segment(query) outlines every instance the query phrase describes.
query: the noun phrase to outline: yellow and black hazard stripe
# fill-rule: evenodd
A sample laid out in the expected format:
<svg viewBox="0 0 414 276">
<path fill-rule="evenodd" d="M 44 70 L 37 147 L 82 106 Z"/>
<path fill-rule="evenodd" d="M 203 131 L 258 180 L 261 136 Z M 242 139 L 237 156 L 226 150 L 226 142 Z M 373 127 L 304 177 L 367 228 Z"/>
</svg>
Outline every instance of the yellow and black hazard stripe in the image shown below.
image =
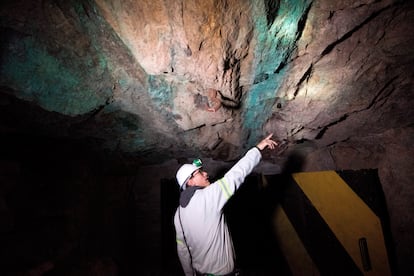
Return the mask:
<svg viewBox="0 0 414 276">
<path fill-rule="evenodd" d="M 386 206 L 381 187 L 375 170 L 368 170 L 364 171 L 344 171 L 338 172 L 332 171 L 297 173 L 287 176 L 278 176 L 266 177 L 265 181 L 271 182 L 281 188 L 279 198 L 280 203 L 274 212 L 273 221 L 275 232 L 278 242 L 293 275 L 392 275 L 389 260 L 390 250 L 389 245 L 384 236 L 383 228 L 387 228 Z"/>
</svg>

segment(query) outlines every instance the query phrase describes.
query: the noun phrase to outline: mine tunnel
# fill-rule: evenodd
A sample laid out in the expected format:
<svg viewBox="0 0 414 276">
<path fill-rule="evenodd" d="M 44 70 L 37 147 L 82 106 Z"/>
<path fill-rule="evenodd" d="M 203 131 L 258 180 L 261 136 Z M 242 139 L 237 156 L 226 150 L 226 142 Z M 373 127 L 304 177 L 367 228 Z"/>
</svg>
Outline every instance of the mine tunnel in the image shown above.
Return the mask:
<svg viewBox="0 0 414 276">
<path fill-rule="evenodd" d="M 260 160 L 224 206 L 223 213 L 233 240 L 237 268 L 245 275 L 411 275 L 414 270 L 413 256 L 414 138 L 414 50 L 414 1 L 357 1 L 300 0 L 294 1 L 208 0 L 204 1 L 60 0 L 5 0 L 0 5 L 0 275 L 90 276 L 149 275 L 185 275 L 178 255 L 174 215 L 179 203 L 180 191 L 175 174 L 180 166 L 201 158 L 212 183 L 218 180 L 261 140 L 272 132 L 277 148 L 259 150 Z"/>
</svg>

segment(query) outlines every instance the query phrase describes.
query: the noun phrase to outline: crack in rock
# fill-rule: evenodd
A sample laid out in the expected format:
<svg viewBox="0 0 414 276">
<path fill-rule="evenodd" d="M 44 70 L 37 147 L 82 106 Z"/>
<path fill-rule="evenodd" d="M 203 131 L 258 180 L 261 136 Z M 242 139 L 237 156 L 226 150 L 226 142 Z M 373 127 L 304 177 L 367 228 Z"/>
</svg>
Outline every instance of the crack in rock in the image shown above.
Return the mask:
<svg viewBox="0 0 414 276">
<path fill-rule="evenodd" d="M 293 95 L 293 100 L 295 99 L 298 93 L 300 88 L 301 88 L 303 83 L 306 81 L 306 82 L 311 78 L 313 71 L 313 64 L 310 64 L 309 68 L 308 68 L 299 81 L 296 86 L 296 89 Z"/>
<path fill-rule="evenodd" d="M 328 54 L 338 45 L 344 41 L 352 36 L 352 35 L 374 19 L 382 13 L 396 4 L 391 4 L 389 5 L 384 7 L 374 12 L 369 16 L 361 23 L 343 35 L 342 37 L 328 45 L 322 52 L 320 56 L 319 60 L 324 56 Z"/>
<path fill-rule="evenodd" d="M 350 114 L 344 114 L 344 115 L 339 118 L 339 119 L 334 121 L 323 127 L 321 131 L 315 136 L 315 139 L 318 140 L 322 138 L 325 133 L 330 127 L 339 123 L 347 119 L 349 115 Z"/>
<path fill-rule="evenodd" d="M 394 82 L 398 77 L 396 76 L 392 78 L 379 90 L 379 91 L 374 97 L 372 100 L 366 107 L 343 115 L 338 119 L 334 121 L 323 127 L 321 131 L 315 136 L 315 139 L 318 140 L 322 138 L 327 130 L 334 125 L 338 124 L 342 122 L 348 118 L 350 116 L 370 109 L 377 103 L 381 101 L 383 101 L 383 102 L 379 107 L 383 106 L 394 91 L 396 89 L 392 85 Z M 387 94 L 383 95 L 384 93 L 389 87 L 391 87 L 389 92 Z"/>
</svg>

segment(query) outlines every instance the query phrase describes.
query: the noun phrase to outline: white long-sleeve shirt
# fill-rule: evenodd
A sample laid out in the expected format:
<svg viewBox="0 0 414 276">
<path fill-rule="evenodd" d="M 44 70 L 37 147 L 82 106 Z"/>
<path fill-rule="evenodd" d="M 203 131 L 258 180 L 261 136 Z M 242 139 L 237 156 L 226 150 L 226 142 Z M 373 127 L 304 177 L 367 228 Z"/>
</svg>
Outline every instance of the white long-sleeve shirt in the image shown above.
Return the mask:
<svg viewBox="0 0 414 276">
<path fill-rule="evenodd" d="M 225 204 L 261 160 L 261 152 L 256 148 L 252 148 L 220 179 L 205 188 L 196 190 L 190 201 L 186 207 L 178 207 L 174 217 L 174 222 L 176 231 L 177 245 L 177 251 L 184 271 L 187 276 L 194 275 L 194 269 L 202 273 L 208 273 L 221 275 L 229 273 L 234 270 L 234 250 L 232 240 L 222 210 Z"/>
</svg>

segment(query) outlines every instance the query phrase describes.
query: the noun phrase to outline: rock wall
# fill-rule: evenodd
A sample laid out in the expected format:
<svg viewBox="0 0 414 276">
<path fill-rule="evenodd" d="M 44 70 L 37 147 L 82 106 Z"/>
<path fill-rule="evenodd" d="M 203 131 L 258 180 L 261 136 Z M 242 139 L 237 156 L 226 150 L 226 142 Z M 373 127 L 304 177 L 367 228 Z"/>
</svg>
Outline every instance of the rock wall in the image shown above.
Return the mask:
<svg viewBox="0 0 414 276">
<path fill-rule="evenodd" d="M 1 152 L 24 145 L 29 140 L 37 138 L 80 141 L 96 152 L 115 154 L 135 159 L 136 165 L 142 167 L 194 157 L 232 162 L 267 133 L 272 132 L 282 145 L 276 152 L 266 152 L 260 170 L 275 173 L 281 171 L 292 152 L 299 152 L 307 158 L 302 170 L 378 168 L 389 209 L 400 274 L 414 270 L 409 259 L 414 242 L 410 234 L 414 228 L 411 180 L 413 176 L 413 118 L 414 10 L 412 1 L 390 0 L 335 1 L 321 0 L 270 1 L 224 0 L 191 1 L 187 0 L 165 1 L 50 0 L 36 1 L 2 1 L 0 12 L 0 132 L 5 141 Z M 13 157 L 2 155 L 1 160 L 8 160 Z"/>
</svg>

